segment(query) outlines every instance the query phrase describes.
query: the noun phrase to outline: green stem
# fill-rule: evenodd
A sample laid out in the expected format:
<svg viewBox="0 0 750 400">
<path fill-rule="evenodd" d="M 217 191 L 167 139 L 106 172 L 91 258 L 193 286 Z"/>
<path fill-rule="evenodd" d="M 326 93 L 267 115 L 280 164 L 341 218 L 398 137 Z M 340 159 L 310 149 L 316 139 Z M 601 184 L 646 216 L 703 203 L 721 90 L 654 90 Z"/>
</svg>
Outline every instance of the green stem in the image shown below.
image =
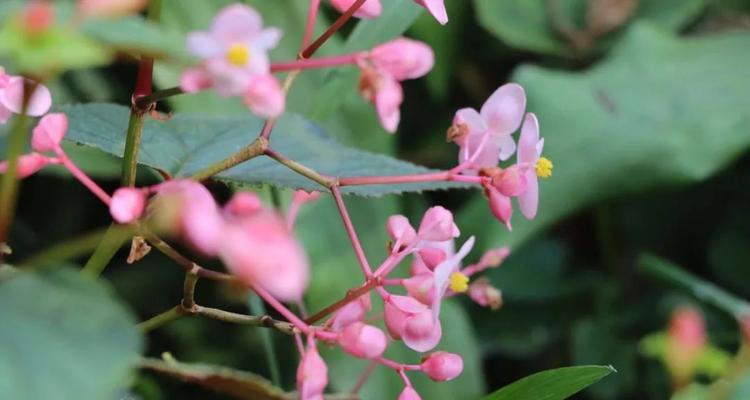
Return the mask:
<svg viewBox="0 0 750 400">
<path fill-rule="evenodd" d="M 131 230 L 126 234 L 119 230 L 117 225 L 113 223 L 109 227 L 91 256 L 81 271 L 83 274 L 93 278 L 98 278 L 107 265 L 129 237 L 133 234 Z"/>
<path fill-rule="evenodd" d="M 127 130 L 125 149 L 123 159 L 121 182 L 122 186 L 134 186 L 136 181 L 137 163 L 138 156 L 146 113 L 140 110 L 133 109 L 131 112 Z"/>
<path fill-rule="evenodd" d="M 138 324 L 138 326 L 142 332 L 146 333 L 181 317 L 187 314 L 180 305 L 178 305 L 164 312 Z"/>
<path fill-rule="evenodd" d="M 297 173 L 327 188 L 329 188 L 337 184 L 335 180 L 325 176 L 315 171 L 308 167 L 286 157 L 276 152 L 271 149 L 267 149 L 265 153 L 268 156 Z"/>
<path fill-rule="evenodd" d="M 643 272 L 682 288 L 686 290 L 700 300 L 710 304 L 738 318 L 750 312 L 750 303 L 731 294 L 711 283 L 703 280 L 683 270 L 678 266 L 667 261 L 652 255 L 647 254 L 641 256 L 639 261 L 640 267 Z"/>
<path fill-rule="evenodd" d="M 97 247 L 108 230 L 101 229 L 61 242 L 19 263 L 23 267 L 40 267 L 51 264 L 69 260 L 89 253 Z M 113 234 L 117 234 L 124 239 L 128 237 L 133 233 L 133 229 L 129 226 L 113 226 Z"/>
<path fill-rule="evenodd" d="M 259 137 L 248 146 L 243 149 L 216 163 L 211 165 L 195 174 L 191 177 L 193 180 L 200 181 L 208 179 L 221 172 L 229 169 L 239 164 L 261 155 L 264 153 L 268 146 L 268 140 L 264 138 Z"/>
<path fill-rule="evenodd" d="M 18 159 L 24 151 L 28 140 L 28 127 L 30 118 L 25 113 L 25 105 L 22 113 L 15 117 L 9 134 L 6 155 L 7 165 L 7 169 L 0 182 L 0 244 L 7 242 L 9 231 L 14 218 L 19 184 L 19 180 L 17 176 L 18 166 Z"/>
</svg>

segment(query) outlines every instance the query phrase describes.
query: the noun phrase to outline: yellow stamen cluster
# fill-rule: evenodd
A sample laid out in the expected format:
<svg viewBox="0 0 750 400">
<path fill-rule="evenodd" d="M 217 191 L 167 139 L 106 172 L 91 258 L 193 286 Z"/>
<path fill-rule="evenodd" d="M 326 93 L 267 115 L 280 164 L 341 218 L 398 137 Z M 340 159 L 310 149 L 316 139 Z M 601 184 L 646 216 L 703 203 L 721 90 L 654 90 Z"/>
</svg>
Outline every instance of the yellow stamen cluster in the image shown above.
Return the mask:
<svg viewBox="0 0 750 400">
<path fill-rule="evenodd" d="M 228 62 L 236 66 L 242 66 L 246 65 L 249 60 L 250 56 L 250 52 L 246 45 L 240 43 L 236 43 L 231 45 L 227 51 L 226 56 Z"/>
<path fill-rule="evenodd" d="M 460 272 L 454 272 L 450 277 L 450 288 L 453 292 L 458 293 L 463 293 L 467 291 L 469 286 L 469 277 Z"/>
<path fill-rule="evenodd" d="M 553 163 L 548 159 L 544 157 L 540 157 L 535 166 L 535 170 L 538 177 L 547 178 L 551 176 L 553 168 Z"/>
</svg>

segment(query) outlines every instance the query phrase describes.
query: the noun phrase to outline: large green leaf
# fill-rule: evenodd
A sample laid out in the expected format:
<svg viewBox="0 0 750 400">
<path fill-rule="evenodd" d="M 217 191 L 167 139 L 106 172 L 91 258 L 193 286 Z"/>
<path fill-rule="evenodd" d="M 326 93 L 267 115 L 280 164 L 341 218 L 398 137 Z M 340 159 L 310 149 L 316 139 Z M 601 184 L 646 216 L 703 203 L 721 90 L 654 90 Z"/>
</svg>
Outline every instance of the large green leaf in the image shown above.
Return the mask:
<svg viewBox="0 0 750 400">
<path fill-rule="evenodd" d="M 144 128 L 139 163 L 165 171 L 176 177 L 187 177 L 241 149 L 253 140 L 261 129 L 263 121 L 254 117 L 216 117 L 176 114 L 168 121 L 147 121 Z M 273 146 L 275 150 L 321 173 L 333 176 L 386 175 L 422 173 L 429 169 L 381 155 L 345 147 L 326 137 L 317 126 L 294 114 L 287 114 L 278 122 L 273 139 Z M 109 104 L 86 104 L 63 108 L 70 118 L 70 127 L 66 140 L 97 148 L 114 155 L 122 156 L 125 145 L 125 134 L 129 112 L 127 107 Z M 322 190 L 321 186 L 266 157 L 259 157 L 218 175 L 218 179 L 237 184 L 271 184 L 277 186 L 310 190 Z M 377 196 L 390 193 L 464 187 L 466 185 L 451 183 L 424 183 L 397 185 L 375 185 L 343 188 L 342 192 L 366 196 Z"/>
<path fill-rule="evenodd" d="M 578 73 L 568 73 L 527 66 L 521 68 L 514 77 L 527 91 L 530 110 L 538 115 L 545 140 L 545 153 L 555 164 L 554 176 L 541 182 L 539 214 L 534 221 L 525 221 L 517 214 L 511 235 L 499 224 L 489 225 L 487 235 L 495 242 L 515 246 L 550 224 L 597 201 L 623 194 L 662 186 L 698 182 L 716 172 L 743 153 L 750 144 L 750 112 L 746 106 L 750 101 L 750 80 L 746 79 L 750 56 L 750 33 L 735 33 L 680 39 L 646 25 L 636 25 L 629 32 L 610 58 L 593 69 Z M 460 226 L 477 226 L 485 221 L 489 211 L 485 200 L 477 198 L 459 218 Z"/>
<path fill-rule="evenodd" d="M 568 56 L 573 54 L 569 45 L 556 30 L 555 18 L 561 19 L 574 27 L 582 25 L 587 9 L 587 1 L 583 0 L 474 0 L 479 22 L 483 27 L 513 47 L 536 52 L 564 56 Z M 666 29 L 678 30 L 695 17 L 705 6 L 706 0 L 651 0 L 640 2 L 633 18 L 652 22 Z M 555 3 L 560 11 L 555 11 Z M 555 13 L 561 14 L 556 18 Z"/>
<path fill-rule="evenodd" d="M 484 400 L 563 400 L 593 384 L 615 371 L 611 366 L 576 366 L 544 371 L 527 377 L 513 383 L 485 397 Z"/>
<path fill-rule="evenodd" d="M 103 283 L 87 280 L 74 271 L 59 268 L 47 273 L 19 273 L 0 282 L 0 317 L 4 323 L 0 335 L 0 398 L 17 400 L 62 399 L 96 400 L 116 398 L 118 392 L 127 385 L 131 368 L 137 362 L 141 345 L 141 338 L 132 316 L 113 296 L 112 292 Z"/>
</svg>

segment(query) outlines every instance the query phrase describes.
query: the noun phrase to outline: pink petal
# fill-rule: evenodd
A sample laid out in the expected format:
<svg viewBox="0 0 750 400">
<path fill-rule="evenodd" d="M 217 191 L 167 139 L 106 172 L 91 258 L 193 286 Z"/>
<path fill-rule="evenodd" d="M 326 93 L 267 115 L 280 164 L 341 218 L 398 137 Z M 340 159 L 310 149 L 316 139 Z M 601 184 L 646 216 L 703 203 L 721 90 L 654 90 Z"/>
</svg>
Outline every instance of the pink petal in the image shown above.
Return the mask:
<svg viewBox="0 0 750 400">
<path fill-rule="evenodd" d="M 510 158 L 516 150 L 516 144 L 511 135 L 505 135 L 501 136 L 493 136 L 493 141 L 498 148 L 499 148 L 498 157 L 500 160 L 504 161 Z"/>
<path fill-rule="evenodd" d="M 538 185 L 538 179 L 533 168 L 526 172 L 527 187 L 525 192 L 518 197 L 519 207 L 523 215 L 528 219 L 534 219 L 537 213 L 539 192 Z"/>
<path fill-rule="evenodd" d="M 526 104 L 526 97 L 523 89 L 519 84 L 511 83 L 502 86 L 493 93 L 483 105 L 480 114 L 494 135 L 501 136 L 509 135 L 516 131 L 519 127 L 523 118 Z"/>
<path fill-rule="evenodd" d="M 407 245 L 416 239 L 416 233 L 407 218 L 402 215 L 393 215 L 388 218 L 386 226 L 388 234 L 394 242 L 398 242 L 402 245 Z"/>
<path fill-rule="evenodd" d="M 53 160 L 38 153 L 31 153 L 29 154 L 22 155 L 18 158 L 17 165 L 17 176 L 20 180 L 34 174 L 40 170 L 45 166 L 53 162 Z M 0 174 L 6 173 L 8 166 L 7 160 L 0 162 Z"/>
<path fill-rule="evenodd" d="M 37 152 L 55 151 L 59 146 L 68 129 L 68 121 L 66 115 L 62 113 L 54 113 L 46 115 L 42 118 L 34 129 L 31 141 L 32 148 Z"/>
<path fill-rule="evenodd" d="M 502 194 L 493 186 L 486 186 L 489 196 L 489 204 L 492 214 L 510 230 L 512 229 L 510 220 L 511 220 L 513 210 L 510 198 Z M 531 183 L 527 181 L 527 189 L 526 193 L 528 193 L 531 187 Z M 520 200 L 523 195 L 518 199 Z"/>
<path fill-rule="evenodd" d="M 434 64 L 434 55 L 432 49 L 424 43 L 419 41 L 403 38 L 399 38 L 380 45 L 373 48 L 370 54 L 371 61 L 376 68 L 386 71 L 392 75 L 396 79 L 400 81 L 408 79 L 415 79 L 426 75 L 432 68 Z"/>
<path fill-rule="evenodd" d="M 401 85 L 395 79 L 389 75 L 382 75 L 381 82 L 381 86 L 375 96 L 375 106 L 381 123 L 385 130 L 390 133 L 395 133 L 400 121 L 400 107 L 403 100 L 403 93 Z"/>
<path fill-rule="evenodd" d="M 11 77 L 6 87 L 0 90 L 0 103 L 6 108 L 16 114 L 20 113 L 23 105 L 24 89 L 24 83 L 31 81 L 26 81 L 21 77 Z M 52 101 L 50 92 L 44 85 L 38 84 L 29 101 L 27 115 L 34 116 L 40 116 L 46 113 L 51 106 Z"/>
<path fill-rule="evenodd" d="M 422 400 L 418 393 L 410 386 L 406 386 L 400 394 L 397 400 Z"/>
<path fill-rule="evenodd" d="M 235 217 L 248 216 L 260 211 L 263 210 L 263 205 L 259 197 L 253 193 L 249 192 L 237 192 L 224 207 L 224 211 Z"/>
<path fill-rule="evenodd" d="M 110 213 L 115 221 L 121 224 L 125 224 L 133 222 L 140 218 L 145 210 L 146 200 L 146 192 L 142 189 L 125 187 L 117 189 L 114 193 L 109 207 Z"/>
<path fill-rule="evenodd" d="M 225 49 L 225 45 L 219 42 L 208 32 L 199 31 L 197 32 L 191 32 L 187 34 L 186 42 L 188 51 L 193 54 L 201 58 L 208 58 L 222 56 Z"/>
<path fill-rule="evenodd" d="M 13 113 L 13 112 L 0 103 L 0 124 L 4 124 L 12 117 Z"/>
<path fill-rule="evenodd" d="M 539 125 L 537 117 L 532 113 L 528 113 L 525 118 L 519 139 L 517 157 L 518 163 L 536 163 L 541 152 L 538 149 L 540 140 L 539 137 Z"/>
<path fill-rule="evenodd" d="M 346 327 L 341 333 L 338 340 L 339 344 L 344 351 L 358 358 L 372 359 L 381 356 L 387 347 L 387 340 L 386 336 L 379 328 L 359 322 L 356 322 Z"/>
<path fill-rule="evenodd" d="M 442 351 L 431 354 L 422 361 L 421 370 L 430 377 L 433 381 L 448 381 L 454 379 L 460 375 L 463 370 L 464 364 L 460 355 Z"/>
<path fill-rule="evenodd" d="M 269 50 L 277 46 L 281 39 L 283 35 L 282 31 L 277 28 L 272 27 L 264 29 L 257 35 L 252 39 L 252 48 L 263 50 L 264 52 Z"/>
<path fill-rule="evenodd" d="M 181 77 L 180 84 L 180 88 L 187 93 L 193 93 L 210 88 L 214 84 L 211 78 L 204 70 L 197 68 L 189 69 L 184 71 Z"/>
<path fill-rule="evenodd" d="M 416 3 L 426 8 L 440 24 L 444 25 L 448 23 L 448 18 L 446 10 L 444 3 L 444 0 L 415 0 Z"/>
<path fill-rule="evenodd" d="M 434 295 L 435 287 L 432 273 L 425 273 L 423 274 L 419 274 L 403 280 L 403 285 L 409 295 L 426 305 L 431 305 L 434 300 Z"/>
<path fill-rule="evenodd" d="M 380 0 L 367 0 L 353 15 L 358 18 L 365 19 L 371 19 L 379 17 L 382 11 L 382 6 Z M 351 7 L 356 0 L 330 0 L 331 5 L 342 14 Z"/>
<path fill-rule="evenodd" d="M 473 236 L 472 236 L 463 244 L 459 251 L 436 267 L 434 271 L 434 279 L 435 291 L 432 303 L 432 311 L 435 318 L 439 316 L 442 299 L 448 289 L 450 276 L 454 272 L 458 269 L 462 259 L 472 250 L 475 240 Z"/>
<path fill-rule="evenodd" d="M 460 233 L 454 222 L 452 213 L 443 207 L 439 206 L 435 206 L 426 211 L 421 221 L 418 231 L 418 235 L 420 239 L 430 241 L 448 241 L 460 235 Z"/>
<path fill-rule="evenodd" d="M 428 311 L 418 314 L 407 320 L 404 329 L 402 337 L 405 344 L 410 348 L 419 352 L 425 352 L 431 350 L 439 343 L 442 336 L 442 330 L 440 321 L 432 316 L 433 315 Z"/>
<path fill-rule="evenodd" d="M 484 134 L 474 135 L 470 134 L 467 138 L 465 144 L 461 149 L 459 163 L 467 162 L 474 157 L 472 164 L 472 170 L 476 170 L 482 168 L 491 168 L 497 166 L 500 157 L 501 149 L 496 141 L 489 137 L 484 140 Z"/>
<path fill-rule="evenodd" d="M 283 90 L 274 76 L 269 74 L 253 77 L 250 82 L 244 96 L 245 103 L 253 113 L 262 118 L 275 118 L 283 113 L 285 106 L 285 96 Z"/>
<path fill-rule="evenodd" d="M 296 376 L 297 386 L 301 400 L 305 400 L 322 399 L 322 394 L 328 382 L 328 369 L 325 362 L 319 354 L 312 339 L 309 339 L 306 350 L 303 355 L 297 370 Z"/>
<path fill-rule="evenodd" d="M 214 18 L 211 28 L 211 35 L 224 43 L 243 42 L 260 32 L 262 28 L 262 18 L 255 9 L 245 5 L 235 3 L 224 8 Z"/>
<path fill-rule="evenodd" d="M 529 168 L 522 168 L 517 164 L 515 164 L 510 167 L 503 170 L 497 174 L 492 179 L 492 184 L 502 195 L 510 197 L 518 196 L 527 190 L 528 182 L 527 173 Z"/>
</svg>

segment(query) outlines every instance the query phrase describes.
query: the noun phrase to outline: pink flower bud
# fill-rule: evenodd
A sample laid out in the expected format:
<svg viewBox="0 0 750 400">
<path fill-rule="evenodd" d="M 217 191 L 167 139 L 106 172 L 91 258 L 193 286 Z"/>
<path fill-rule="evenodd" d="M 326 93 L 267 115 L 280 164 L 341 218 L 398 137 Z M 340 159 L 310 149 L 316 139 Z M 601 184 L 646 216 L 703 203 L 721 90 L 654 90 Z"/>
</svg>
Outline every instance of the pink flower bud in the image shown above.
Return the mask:
<svg viewBox="0 0 750 400">
<path fill-rule="evenodd" d="M 510 249 L 506 247 L 496 249 L 492 249 L 485 252 L 480 259 L 479 264 L 483 266 L 482 270 L 488 268 L 494 268 L 499 267 L 502 262 L 507 258 L 510 253 Z"/>
<path fill-rule="evenodd" d="M 420 224 L 418 232 L 419 237 L 424 240 L 435 241 L 447 241 L 459 236 L 460 232 L 454 223 L 452 213 L 446 209 L 440 206 L 435 206 L 426 211 Z"/>
<path fill-rule="evenodd" d="M 54 10 L 51 4 L 45 1 L 31 1 L 24 10 L 23 15 L 23 26 L 26 32 L 32 35 L 37 35 L 47 30 L 54 23 Z"/>
<path fill-rule="evenodd" d="M 512 230 L 511 223 L 512 212 L 513 212 L 510 198 L 502 194 L 492 186 L 487 186 L 486 189 L 489 196 L 489 203 L 492 214 L 510 230 Z"/>
<path fill-rule="evenodd" d="M 421 398 L 417 392 L 410 386 L 406 386 L 402 392 L 400 394 L 397 400 L 421 400 Z"/>
<path fill-rule="evenodd" d="M 435 288 L 434 281 L 432 273 L 426 273 L 424 274 L 419 274 L 403 280 L 403 284 L 409 295 L 426 305 L 431 305 L 433 301 Z"/>
<path fill-rule="evenodd" d="M 340 331 L 351 324 L 363 321 L 366 315 L 372 309 L 370 296 L 369 293 L 359 297 L 355 300 L 349 303 L 336 312 L 332 318 L 329 324 L 332 331 Z"/>
<path fill-rule="evenodd" d="M 487 278 L 483 277 L 471 283 L 468 290 L 468 294 L 471 299 L 481 306 L 485 307 L 489 307 L 493 310 L 499 309 L 502 305 L 502 295 L 499 289 L 492 286 Z"/>
<path fill-rule="evenodd" d="M 379 17 L 382 11 L 382 6 L 380 0 L 367 0 L 353 15 L 358 18 L 365 19 L 371 19 Z M 349 9 L 354 4 L 356 0 L 330 0 L 331 5 L 339 12 L 343 13 Z"/>
<path fill-rule="evenodd" d="M 413 257 L 410 267 L 410 276 L 414 276 L 422 274 L 432 274 L 432 268 L 429 268 L 424 262 L 421 257 Z"/>
<path fill-rule="evenodd" d="M 385 301 L 384 308 L 384 318 L 388 332 L 393 338 L 397 340 L 401 339 L 407 320 L 415 314 L 430 310 L 424 304 L 408 296 L 392 295 Z"/>
<path fill-rule="evenodd" d="M 309 264 L 304 250 L 288 229 L 283 218 L 274 212 L 262 211 L 227 223 L 220 236 L 219 253 L 230 271 L 241 281 L 249 285 L 259 285 L 279 300 L 287 302 L 295 302 L 301 299 L 307 287 L 309 279 Z"/>
<path fill-rule="evenodd" d="M 328 373 L 327 366 L 317 350 L 313 339 L 309 339 L 305 353 L 303 355 L 297 370 L 296 378 L 298 391 L 299 391 L 300 400 L 320 400 L 328 382 L 327 372 Z"/>
<path fill-rule="evenodd" d="M 419 352 L 425 352 L 434 348 L 439 342 L 442 336 L 442 329 L 439 319 L 437 319 L 432 310 L 428 310 L 418 313 L 407 319 L 404 328 L 402 336 L 404 343 L 410 348 Z"/>
<path fill-rule="evenodd" d="M 448 256 L 444 250 L 437 248 L 431 247 L 428 247 L 420 249 L 419 254 L 420 257 L 423 261 L 426 267 L 432 270 L 438 265 L 445 260 Z"/>
<path fill-rule="evenodd" d="M 180 88 L 187 93 L 195 93 L 209 88 L 213 86 L 213 81 L 210 75 L 201 69 L 196 68 L 194 69 L 189 69 L 184 71 L 180 79 Z"/>
<path fill-rule="evenodd" d="M 232 198 L 224 207 L 225 211 L 234 216 L 247 216 L 262 210 L 263 206 L 261 201 L 258 196 L 250 192 L 237 192 Z"/>
<path fill-rule="evenodd" d="M 78 0 L 78 12 L 85 17 L 115 17 L 135 13 L 144 8 L 148 0 Z"/>
<path fill-rule="evenodd" d="M 680 384 L 688 383 L 695 369 L 696 364 L 706 342 L 706 331 L 702 315 L 695 309 L 687 307 L 683 307 L 676 310 L 672 315 L 668 330 L 668 341 L 665 359 L 667 366 L 676 382 Z"/>
<path fill-rule="evenodd" d="M 448 381 L 454 379 L 461 374 L 463 367 L 463 361 L 460 355 L 441 351 L 430 354 L 424 358 L 421 364 L 421 370 L 434 381 Z"/>
<path fill-rule="evenodd" d="M 512 197 L 518 196 L 524 193 L 527 189 L 526 170 L 516 164 L 508 168 L 502 170 L 497 174 L 492 177 L 492 184 L 499 192 L 505 196 Z"/>
<path fill-rule="evenodd" d="M 339 336 L 338 342 L 342 349 L 353 356 L 361 358 L 372 359 L 381 356 L 387 347 L 387 339 L 385 335 L 379 328 L 359 322 L 356 322 L 346 327 Z"/>
<path fill-rule="evenodd" d="M 398 242 L 402 245 L 407 245 L 413 242 L 416 238 L 416 232 L 409 222 L 407 218 L 402 215 L 393 215 L 388 218 L 386 226 L 388 234 L 393 241 Z"/>
<path fill-rule="evenodd" d="M 32 84 L 33 82 L 17 76 L 6 75 L 1 67 L 0 70 L 0 123 L 5 123 L 12 114 L 20 114 L 22 110 L 23 106 L 24 93 L 25 87 L 35 87 L 27 105 L 26 114 L 30 116 L 40 116 L 45 114 L 51 106 L 52 102 L 51 94 L 46 86 L 39 84 Z"/>
<path fill-rule="evenodd" d="M 245 103 L 253 113 L 262 118 L 275 118 L 283 113 L 285 106 L 285 95 L 276 78 L 270 74 L 253 77 L 250 81 L 244 96 Z"/>
<path fill-rule="evenodd" d="M 66 115 L 61 113 L 54 113 L 43 116 L 33 131 L 32 139 L 31 141 L 32 149 L 39 152 L 55 151 L 59 147 L 61 142 L 68 130 L 68 121 Z"/>
<path fill-rule="evenodd" d="M 360 95 L 375 106 L 381 124 L 386 131 L 390 133 L 395 133 L 398 127 L 400 120 L 400 107 L 403 100 L 403 91 L 401 86 L 395 78 L 386 72 L 376 70 L 372 68 L 368 68 L 363 70 L 360 80 L 359 87 Z"/>
<path fill-rule="evenodd" d="M 23 179 L 34 174 L 40 170 L 45 166 L 56 161 L 56 160 L 49 158 L 37 153 L 29 153 L 31 154 L 22 155 L 18 158 L 17 165 L 17 178 Z M 0 174 L 6 173 L 8 165 L 7 161 L 2 161 L 0 164 Z"/>
<path fill-rule="evenodd" d="M 370 59 L 372 63 L 377 69 L 386 71 L 391 74 L 394 78 L 400 81 L 419 78 L 427 74 L 432 68 L 434 64 L 434 55 L 432 50 L 429 46 L 422 42 L 405 38 L 399 38 L 377 46 L 370 53 Z"/>
<path fill-rule="evenodd" d="M 124 187 L 116 190 L 112 196 L 112 200 L 109 207 L 110 213 L 115 221 L 119 223 L 124 224 L 133 222 L 141 217 L 145 209 L 146 199 L 146 193 L 141 189 L 128 187 Z"/>
</svg>

